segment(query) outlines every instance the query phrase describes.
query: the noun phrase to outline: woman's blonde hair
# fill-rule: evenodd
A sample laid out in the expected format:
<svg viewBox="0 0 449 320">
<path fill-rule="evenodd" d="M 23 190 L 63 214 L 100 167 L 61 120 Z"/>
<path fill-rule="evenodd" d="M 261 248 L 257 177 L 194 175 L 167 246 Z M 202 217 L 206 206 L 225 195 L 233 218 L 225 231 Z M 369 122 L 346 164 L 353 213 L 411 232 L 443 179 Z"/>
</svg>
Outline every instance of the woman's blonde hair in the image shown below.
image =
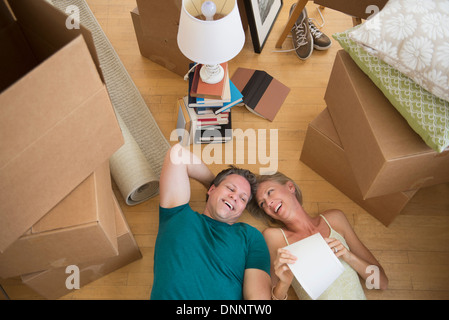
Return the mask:
<svg viewBox="0 0 449 320">
<path fill-rule="evenodd" d="M 261 183 L 268 181 L 273 181 L 278 183 L 284 186 L 288 181 L 292 182 L 295 187 L 295 195 L 299 203 L 302 205 L 302 194 L 300 189 L 294 181 L 279 171 L 275 173 L 270 175 L 258 175 L 256 178 L 258 188 Z M 258 203 L 256 197 L 252 197 L 254 198 L 247 204 L 247 209 L 252 216 L 258 219 L 263 221 L 267 226 L 283 226 L 282 222 L 278 221 L 279 220 L 274 219 L 266 214 L 263 209 L 260 208 Z"/>
</svg>

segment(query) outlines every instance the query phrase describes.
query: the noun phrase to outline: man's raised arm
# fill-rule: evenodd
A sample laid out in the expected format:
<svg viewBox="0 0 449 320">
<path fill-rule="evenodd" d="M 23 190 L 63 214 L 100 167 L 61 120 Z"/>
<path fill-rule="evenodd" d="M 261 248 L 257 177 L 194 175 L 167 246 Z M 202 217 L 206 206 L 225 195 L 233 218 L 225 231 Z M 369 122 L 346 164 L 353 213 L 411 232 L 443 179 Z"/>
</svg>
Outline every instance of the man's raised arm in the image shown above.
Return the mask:
<svg viewBox="0 0 449 320">
<path fill-rule="evenodd" d="M 193 178 L 203 184 L 208 189 L 215 176 L 213 174 L 205 164 L 195 155 L 180 145 L 177 144 L 169 149 L 165 157 L 161 173 L 159 190 L 160 198 L 160 206 L 166 208 L 172 208 L 189 202 L 191 191 L 189 178 Z"/>
</svg>

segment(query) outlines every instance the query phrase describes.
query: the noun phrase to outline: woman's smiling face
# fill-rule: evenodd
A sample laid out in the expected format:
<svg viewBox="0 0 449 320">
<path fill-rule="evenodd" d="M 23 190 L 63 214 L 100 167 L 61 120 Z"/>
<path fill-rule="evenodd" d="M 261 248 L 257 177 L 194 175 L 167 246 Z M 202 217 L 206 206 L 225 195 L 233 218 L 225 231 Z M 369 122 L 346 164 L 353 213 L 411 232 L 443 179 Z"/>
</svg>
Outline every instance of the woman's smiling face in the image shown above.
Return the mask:
<svg viewBox="0 0 449 320">
<path fill-rule="evenodd" d="M 295 189 L 294 185 L 290 182 L 283 184 L 273 181 L 264 181 L 258 186 L 255 198 L 259 207 L 267 214 L 273 218 L 279 220 L 285 220 L 288 216 L 289 209 L 292 209 L 296 204 Z"/>
</svg>

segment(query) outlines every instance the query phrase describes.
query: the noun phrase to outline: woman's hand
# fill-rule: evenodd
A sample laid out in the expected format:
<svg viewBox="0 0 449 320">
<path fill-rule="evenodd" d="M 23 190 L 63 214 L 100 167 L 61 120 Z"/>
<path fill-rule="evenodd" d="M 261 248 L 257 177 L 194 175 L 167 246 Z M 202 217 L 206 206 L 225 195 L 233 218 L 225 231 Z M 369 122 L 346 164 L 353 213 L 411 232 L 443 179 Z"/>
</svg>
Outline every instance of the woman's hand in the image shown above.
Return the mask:
<svg viewBox="0 0 449 320">
<path fill-rule="evenodd" d="M 296 256 L 292 255 L 289 251 L 285 249 L 279 248 L 277 251 L 277 255 L 275 260 L 274 263 L 274 268 L 276 276 L 278 277 L 280 281 L 288 285 L 288 287 L 291 283 L 293 279 L 293 274 L 287 264 L 292 264 L 296 262 L 297 258 Z"/>
<path fill-rule="evenodd" d="M 346 247 L 338 240 L 334 238 L 325 238 L 325 240 L 328 244 L 331 249 L 335 254 L 337 258 L 343 257 L 341 258 L 343 259 L 348 258 L 349 254 L 350 254 Z"/>
</svg>

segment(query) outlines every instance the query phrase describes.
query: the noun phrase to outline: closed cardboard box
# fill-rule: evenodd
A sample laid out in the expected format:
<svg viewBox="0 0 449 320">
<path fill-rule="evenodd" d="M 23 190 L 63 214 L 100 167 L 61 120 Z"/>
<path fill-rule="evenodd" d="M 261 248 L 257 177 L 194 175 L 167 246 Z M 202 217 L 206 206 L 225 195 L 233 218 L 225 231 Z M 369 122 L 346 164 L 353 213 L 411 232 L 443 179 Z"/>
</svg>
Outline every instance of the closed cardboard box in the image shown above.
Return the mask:
<svg viewBox="0 0 449 320">
<path fill-rule="evenodd" d="M 306 164 L 365 210 L 384 224 L 388 226 L 401 211 L 413 196 L 417 190 L 396 193 L 364 200 L 358 186 L 350 165 L 347 159 L 331 117 L 326 107 L 309 125 L 307 130 L 304 145 L 301 154 L 300 160 Z"/>
<path fill-rule="evenodd" d="M 118 254 L 114 207 L 112 196 L 111 180 L 108 160 L 98 168 L 85 180 L 20 238 L 7 248 L 5 252 L 0 254 L 0 277 L 6 278 L 33 272 L 99 259 L 104 259 Z"/>
<path fill-rule="evenodd" d="M 101 74 L 91 36 L 85 28 L 67 30 L 65 24 L 67 16 L 43 0 L 24 1 L 20 0 L 9 0 L 10 5 L 17 20 L 12 22 L 1 14 L 0 29 L 0 89 L 0 252 L 4 252 L 7 248 L 106 160 L 124 143 L 122 135 Z M 6 7 L 4 0 L 0 0 L 3 14 Z"/>
<path fill-rule="evenodd" d="M 79 280 L 80 288 L 89 283 L 136 260 L 140 259 L 142 256 L 133 235 L 117 202 L 114 195 L 112 195 L 114 199 L 114 207 L 116 223 L 116 228 L 118 247 L 118 256 L 81 263 L 76 265 L 79 270 Z M 75 272 L 70 271 L 66 274 L 66 267 L 50 269 L 40 272 L 25 275 L 21 277 L 23 282 L 47 299 L 57 299 L 77 289 L 67 288 L 66 283 L 68 277 L 72 275 L 75 276 Z M 69 283 L 73 284 L 75 280 L 69 279 Z"/>
<path fill-rule="evenodd" d="M 188 72 L 190 60 L 182 54 L 177 44 L 177 30 L 180 12 L 178 9 L 176 16 L 173 11 L 170 15 L 165 15 L 167 9 L 173 8 L 173 3 L 168 2 L 148 1 L 142 4 L 157 4 L 157 7 L 164 7 L 164 11 L 157 11 L 153 8 L 150 16 L 146 15 L 146 20 L 141 14 L 138 7 L 131 11 L 131 16 L 133 23 L 139 48 L 141 55 L 147 58 L 173 72 L 183 77 Z M 153 32 L 150 34 L 144 32 L 144 28 Z M 164 20 L 164 27 L 161 27 L 162 23 L 160 19 Z M 176 19 L 171 19 L 176 17 Z"/>
<path fill-rule="evenodd" d="M 412 190 L 449 181 L 449 150 L 439 153 L 431 149 L 410 127 L 407 122 L 363 71 L 357 66 L 348 53 L 342 50 L 337 53 L 325 95 L 325 100 L 355 177 L 364 199 L 408 190 Z"/>
</svg>

